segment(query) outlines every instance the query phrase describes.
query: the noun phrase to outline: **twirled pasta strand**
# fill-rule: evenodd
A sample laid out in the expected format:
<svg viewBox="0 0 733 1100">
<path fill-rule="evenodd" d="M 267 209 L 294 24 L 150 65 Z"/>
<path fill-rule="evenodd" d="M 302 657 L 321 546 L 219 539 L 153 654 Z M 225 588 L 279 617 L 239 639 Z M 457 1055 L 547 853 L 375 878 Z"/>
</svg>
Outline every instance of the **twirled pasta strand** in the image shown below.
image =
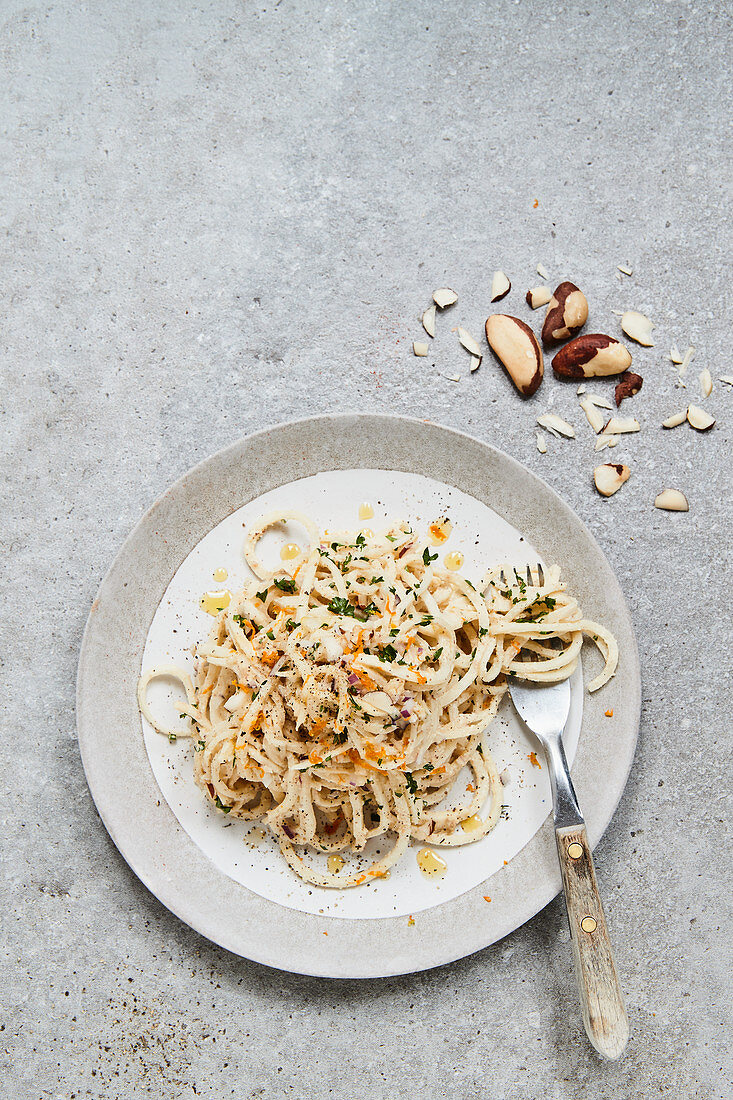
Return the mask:
<svg viewBox="0 0 733 1100">
<path fill-rule="evenodd" d="M 300 877 L 316 885 L 345 888 L 385 875 L 412 839 L 444 846 L 468 844 L 487 834 L 500 818 L 501 785 L 485 735 L 511 676 L 549 683 L 569 677 L 577 664 L 584 635 L 592 637 L 604 657 L 604 670 L 588 686 L 594 691 L 613 675 L 619 655 L 614 637 L 604 628 L 583 618 L 575 600 L 566 593 L 556 566 L 529 581 L 508 566 L 487 573 L 480 591 L 463 577 L 440 569 L 427 541 L 402 522 L 372 537 L 347 533 L 318 535 L 309 518 L 279 511 L 251 525 L 244 554 L 259 583 L 248 583 L 219 616 L 208 639 L 198 646 L 195 679 L 173 665 L 151 669 L 141 677 L 138 692 L 141 711 L 154 728 L 172 737 L 192 735 L 195 748 L 194 777 L 207 796 L 226 815 L 264 821 L 277 838 L 284 858 Z M 268 572 L 257 556 L 257 544 L 267 529 L 289 520 L 301 523 L 312 543 L 288 568 Z M 188 697 L 180 712 L 191 719 L 191 731 L 172 731 L 155 719 L 146 700 L 148 682 L 162 675 L 179 677 Z M 392 846 L 364 871 L 324 871 L 298 853 L 298 848 L 327 853 L 360 852 L 371 839 L 393 836 Z M 447 805 L 464 765 L 474 776 L 458 803 Z M 458 826 L 484 810 L 480 826 L 467 833 Z"/>
</svg>

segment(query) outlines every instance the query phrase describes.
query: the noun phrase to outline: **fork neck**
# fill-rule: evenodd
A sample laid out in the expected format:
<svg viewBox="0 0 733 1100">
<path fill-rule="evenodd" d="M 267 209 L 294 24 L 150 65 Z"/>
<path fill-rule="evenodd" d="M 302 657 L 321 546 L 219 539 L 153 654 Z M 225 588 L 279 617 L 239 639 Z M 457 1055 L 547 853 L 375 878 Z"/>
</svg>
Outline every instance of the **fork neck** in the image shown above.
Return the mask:
<svg viewBox="0 0 733 1100">
<path fill-rule="evenodd" d="M 579 807 L 563 746 L 560 734 L 543 739 L 553 799 L 554 820 L 556 828 L 581 825 L 585 822 Z"/>
</svg>

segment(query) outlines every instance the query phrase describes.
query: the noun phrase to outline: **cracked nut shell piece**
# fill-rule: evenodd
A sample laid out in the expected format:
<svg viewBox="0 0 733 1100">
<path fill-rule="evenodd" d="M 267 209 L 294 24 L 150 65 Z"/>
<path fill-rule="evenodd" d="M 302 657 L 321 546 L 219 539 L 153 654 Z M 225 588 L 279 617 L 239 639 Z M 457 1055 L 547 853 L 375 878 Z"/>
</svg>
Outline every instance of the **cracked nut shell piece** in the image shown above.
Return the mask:
<svg viewBox="0 0 733 1100">
<path fill-rule="evenodd" d="M 614 396 L 617 409 L 625 398 L 633 396 L 639 392 L 642 387 L 643 381 L 641 376 L 627 370 L 620 378 L 615 388 Z"/>
</svg>

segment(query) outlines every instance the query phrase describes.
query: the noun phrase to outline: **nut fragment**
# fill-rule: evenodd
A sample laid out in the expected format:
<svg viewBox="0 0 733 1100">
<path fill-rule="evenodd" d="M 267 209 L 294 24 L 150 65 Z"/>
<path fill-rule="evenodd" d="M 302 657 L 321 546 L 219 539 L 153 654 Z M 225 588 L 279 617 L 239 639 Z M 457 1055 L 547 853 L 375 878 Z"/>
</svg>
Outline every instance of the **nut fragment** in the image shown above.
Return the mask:
<svg viewBox="0 0 733 1100">
<path fill-rule="evenodd" d="M 687 499 L 682 492 L 676 489 L 666 489 L 657 495 L 654 501 L 654 506 L 660 509 L 685 512 L 689 511 L 689 505 Z"/>
<path fill-rule="evenodd" d="M 680 365 L 683 361 L 683 357 L 678 348 L 676 344 L 673 344 L 670 350 L 668 357 L 672 363 L 676 365 Z"/>
<path fill-rule="evenodd" d="M 715 423 L 715 418 L 710 415 L 706 410 L 694 405 L 689 405 L 687 411 L 687 419 L 691 426 L 699 431 L 706 431 L 712 428 Z"/>
<path fill-rule="evenodd" d="M 704 396 L 707 397 L 711 395 L 713 388 L 713 383 L 711 374 L 708 368 L 704 368 L 699 377 L 702 391 Z"/>
<path fill-rule="evenodd" d="M 687 409 L 681 412 L 673 414 L 664 421 L 662 426 L 667 429 L 670 429 L 680 425 L 686 421 L 687 417 Z"/>
<path fill-rule="evenodd" d="M 633 276 L 633 270 L 623 265 L 617 265 L 617 270 L 624 274 L 628 276 Z"/>
<path fill-rule="evenodd" d="M 612 411 L 614 407 L 612 403 L 606 399 L 596 395 L 590 394 L 589 393 L 588 398 L 594 406 Z"/>
<path fill-rule="evenodd" d="M 536 309 L 548 303 L 552 297 L 552 293 L 548 286 L 538 286 L 527 291 L 526 298 L 526 302 L 532 309 Z"/>
<path fill-rule="evenodd" d="M 636 395 L 642 387 L 643 381 L 641 376 L 627 370 L 620 378 L 615 388 L 614 394 L 617 408 L 625 398 Z"/>
<path fill-rule="evenodd" d="M 593 431 L 597 434 L 602 430 L 604 423 L 604 419 L 595 404 L 588 398 L 581 398 L 580 405 L 584 412 Z"/>
<path fill-rule="evenodd" d="M 503 271 L 495 271 L 493 277 L 491 291 L 491 302 L 493 303 L 502 300 L 509 292 L 511 288 L 511 283 L 509 279 Z"/>
<path fill-rule="evenodd" d="M 550 278 L 546 270 L 542 264 L 538 262 L 536 269 L 537 273 L 539 274 L 541 278 L 546 279 Z"/>
<path fill-rule="evenodd" d="M 493 352 L 502 364 L 518 391 L 525 396 L 531 396 L 538 388 L 543 378 L 544 368 L 542 352 L 534 333 L 523 321 L 509 315 L 495 314 L 487 319 L 485 328 L 487 341 Z"/>
<path fill-rule="evenodd" d="M 480 347 L 473 337 L 464 329 L 462 327 L 458 327 L 458 337 L 461 344 L 472 356 L 481 358 L 482 353 Z"/>
<path fill-rule="evenodd" d="M 537 418 L 537 424 L 551 431 L 553 434 L 567 438 L 575 438 L 575 432 L 572 426 L 557 415 L 553 413 L 546 413 Z"/>
<path fill-rule="evenodd" d="M 627 348 L 617 340 L 605 334 L 584 334 L 572 340 L 556 353 L 552 362 L 552 369 L 558 377 L 576 380 L 583 378 L 621 374 L 631 365 L 632 357 Z"/>
<path fill-rule="evenodd" d="M 424 312 L 422 316 L 422 324 L 427 334 L 432 338 L 435 336 L 435 329 L 436 307 L 434 304 Z"/>
<path fill-rule="evenodd" d="M 640 423 L 634 418 L 629 418 L 611 417 L 603 429 L 604 434 L 610 435 L 614 435 L 637 432 L 640 430 Z"/>
<path fill-rule="evenodd" d="M 695 350 L 694 346 L 688 346 L 681 363 L 679 366 L 679 375 L 681 379 L 684 375 L 695 354 Z"/>
<path fill-rule="evenodd" d="M 542 330 L 542 342 L 544 347 L 551 346 L 575 335 L 582 327 L 588 316 L 588 304 L 584 294 L 573 282 L 563 281 L 555 290 L 549 303 Z"/>
<path fill-rule="evenodd" d="M 428 344 L 421 342 L 413 342 L 413 351 L 415 356 L 422 357 L 427 356 L 428 352 Z"/>
<path fill-rule="evenodd" d="M 609 497 L 617 492 L 620 488 L 630 477 L 630 468 L 623 464 L 605 463 L 595 468 L 593 473 L 595 485 L 599 493 L 605 497 Z"/>
<path fill-rule="evenodd" d="M 544 433 L 538 431 L 536 434 L 536 441 L 537 449 L 539 453 L 543 454 L 547 453 L 547 449 L 546 440 Z"/>
<path fill-rule="evenodd" d="M 451 288 L 439 288 L 433 295 L 433 299 L 438 308 L 444 309 L 454 304 L 458 299 L 457 295 Z"/>
<path fill-rule="evenodd" d="M 655 327 L 649 318 L 637 311 L 625 311 L 621 317 L 621 327 L 625 334 L 635 341 L 643 346 L 654 347 L 654 342 L 651 338 L 651 331 Z"/>
<path fill-rule="evenodd" d="M 470 362 L 470 372 L 472 373 L 477 370 L 480 366 L 482 361 L 482 356 L 472 356 Z"/>
</svg>

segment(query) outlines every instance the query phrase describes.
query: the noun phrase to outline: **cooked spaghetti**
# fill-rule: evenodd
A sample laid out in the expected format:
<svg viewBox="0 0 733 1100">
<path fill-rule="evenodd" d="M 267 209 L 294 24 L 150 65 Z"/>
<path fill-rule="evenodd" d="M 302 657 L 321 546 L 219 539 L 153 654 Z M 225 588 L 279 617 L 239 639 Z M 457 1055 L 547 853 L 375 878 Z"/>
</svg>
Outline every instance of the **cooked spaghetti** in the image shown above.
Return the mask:
<svg viewBox="0 0 733 1100">
<path fill-rule="evenodd" d="M 439 846 L 463 845 L 479 839 L 495 827 L 501 808 L 501 784 L 485 735 L 511 677 L 549 683 L 567 678 L 576 668 L 584 636 L 591 636 L 604 658 L 604 669 L 588 686 L 593 692 L 614 675 L 618 654 L 615 638 L 601 626 L 584 619 L 575 600 L 565 592 L 557 566 L 527 574 L 506 566 L 488 572 L 479 590 L 462 576 L 441 569 L 428 541 L 402 522 L 374 536 L 327 533 L 320 538 L 309 519 L 291 511 L 260 519 L 247 536 L 244 555 L 258 582 L 248 583 L 219 616 L 207 641 L 197 645 L 195 677 L 174 666 L 152 668 L 141 677 L 138 689 L 140 710 L 153 727 L 172 738 L 192 737 L 195 750 L 194 777 L 208 799 L 226 815 L 265 823 L 277 838 L 283 857 L 302 879 L 320 886 L 348 888 L 384 875 L 413 839 Z M 266 530 L 292 519 L 309 532 L 311 547 L 279 570 L 267 571 L 257 556 L 257 544 Z M 179 679 L 188 699 L 180 710 L 190 721 L 190 729 L 169 729 L 152 714 L 146 697 L 148 682 L 163 675 Z M 327 872 L 305 858 L 307 851 L 359 853 L 372 838 L 391 838 L 390 847 L 364 870 Z M 457 777 L 466 765 L 473 775 L 459 799 L 451 801 Z M 465 832 L 459 826 L 470 818 L 479 827 Z"/>
</svg>

